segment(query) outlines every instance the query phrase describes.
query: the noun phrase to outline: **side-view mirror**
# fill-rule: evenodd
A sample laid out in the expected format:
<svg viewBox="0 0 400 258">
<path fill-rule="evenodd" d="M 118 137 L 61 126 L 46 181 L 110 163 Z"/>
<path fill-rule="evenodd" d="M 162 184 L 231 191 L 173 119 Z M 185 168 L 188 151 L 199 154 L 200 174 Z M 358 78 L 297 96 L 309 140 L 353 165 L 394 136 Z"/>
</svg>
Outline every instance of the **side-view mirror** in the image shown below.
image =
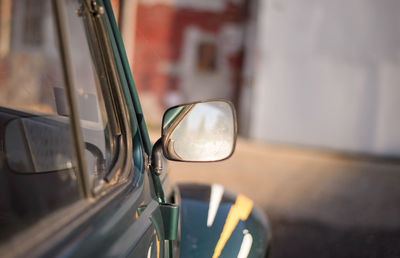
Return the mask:
<svg viewBox="0 0 400 258">
<path fill-rule="evenodd" d="M 178 161 L 203 162 L 218 161 L 229 158 L 234 152 L 237 131 L 235 111 L 233 106 L 230 102 L 223 100 L 209 100 L 207 101 L 197 102 L 176 106 L 168 109 L 163 116 L 162 131 L 162 146 L 164 154 L 167 159 Z"/>
</svg>

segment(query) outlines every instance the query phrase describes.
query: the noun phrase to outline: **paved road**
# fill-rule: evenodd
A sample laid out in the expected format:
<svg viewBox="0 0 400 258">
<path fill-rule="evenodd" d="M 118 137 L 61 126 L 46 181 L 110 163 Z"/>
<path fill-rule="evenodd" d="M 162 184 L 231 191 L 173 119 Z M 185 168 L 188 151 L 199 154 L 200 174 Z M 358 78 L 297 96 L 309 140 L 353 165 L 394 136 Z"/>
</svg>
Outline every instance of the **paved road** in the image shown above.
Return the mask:
<svg viewBox="0 0 400 258">
<path fill-rule="evenodd" d="M 400 257 L 400 163 L 352 158 L 326 153 L 259 144 L 240 139 L 238 143 L 236 152 L 230 160 L 218 163 L 199 164 L 170 162 L 169 166 L 172 179 L 177 182 L 219 183 L 234 191 L 243 193 L 255 200 L 256 204 L 269 215 L 273 232 L 272 258 L 283 257 Z"/>
</svg>

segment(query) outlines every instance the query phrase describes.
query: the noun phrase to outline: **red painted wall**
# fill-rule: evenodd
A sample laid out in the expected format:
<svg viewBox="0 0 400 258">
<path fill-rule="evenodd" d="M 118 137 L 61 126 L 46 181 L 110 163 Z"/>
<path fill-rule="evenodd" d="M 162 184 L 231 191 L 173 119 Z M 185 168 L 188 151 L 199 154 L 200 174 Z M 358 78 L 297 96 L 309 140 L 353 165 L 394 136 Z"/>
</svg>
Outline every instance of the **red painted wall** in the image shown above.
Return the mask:
<svg viewBox="0 0 400 258">
<path fill-rule="evenodd" d="M 161 102 L 162 98 L 168 89 L 173 88 L 179 88 L 179 78 L 173 75 L 169 75 L 162 71 L 163 64 L 168 63 L 175 63 L 180 59 L 183 37 L 185 30 L 188 26 L 194 26 L 209 33 L 218 34 L 223 25 L 235 23 L 238 24 L 243 23 L 245 14 L 245 6 L 229 3 L 222 12 L 205 11 L 187 8 L 178 8 L 171 5 L 159 4 L 152 5 L 139 3 L 137 11 L 137 23 L 135 39 L 135 50 L 132 69 L 136 84 L 139 92 L 149 90 L 155 93 Z M 229 57 L 233 72 L 232 74 L 239 74 L 241 67 L 241 61 L 242 53 L 238 51 L 237 55 Z M 237 81 L 236 75 L 232 80 Z"/>
</svg>

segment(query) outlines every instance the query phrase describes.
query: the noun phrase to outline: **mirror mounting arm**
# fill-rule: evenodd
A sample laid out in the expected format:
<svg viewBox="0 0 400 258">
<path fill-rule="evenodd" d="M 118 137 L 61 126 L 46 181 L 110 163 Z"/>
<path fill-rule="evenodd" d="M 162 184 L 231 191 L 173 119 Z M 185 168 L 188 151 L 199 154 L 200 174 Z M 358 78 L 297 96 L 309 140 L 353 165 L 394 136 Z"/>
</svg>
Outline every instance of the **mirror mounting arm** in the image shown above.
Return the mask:
<svg viewBox="0 0 400 258">
<path fill-rule="evenodd" d="M 158 140 L 157 140 L 153 147 L 152 151 L 151 162 L 151 168 L 152 172 L 158 176 L 160 176 L 163 171 L 165 168 L 165 163 L 164 159 L 162 146 L 162 142 L 161 138 Z"/>
<path fill-rule="evenodd" d="M 152 152 L 150 162 L 150 174 L 153 182 L 155 194 L 157 198 L 159 203 L 165 203 L 165 198 L 161 182 L 159 177 L 162 173 L 165 168 L 165 159 L 163 155 L 162 142 L 162 138 L 161 138 L 153 145 Z"/>
</svg>

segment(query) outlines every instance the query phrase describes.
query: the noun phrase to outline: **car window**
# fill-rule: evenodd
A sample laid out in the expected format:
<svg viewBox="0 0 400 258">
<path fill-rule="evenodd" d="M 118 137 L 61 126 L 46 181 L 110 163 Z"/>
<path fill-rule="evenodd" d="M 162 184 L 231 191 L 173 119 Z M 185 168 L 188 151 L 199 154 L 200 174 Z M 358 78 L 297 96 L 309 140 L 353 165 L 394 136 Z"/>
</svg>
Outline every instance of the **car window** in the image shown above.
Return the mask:
<svg viewBox="0 0 400 258">
<path fill-rule="evenodd" d="M 16 0 L 0 2 L 2 13 L 0 24 L 0 141 L 0 241 L 5 239 L 26 228 L 59 209 L 74 203 L 82 198 L 77 174 L 78 170 L 72 138 L 68 107 L 64 92 L 65 88 L 51 5 L 49 1 L 31 1 Z"/>
</svg>

